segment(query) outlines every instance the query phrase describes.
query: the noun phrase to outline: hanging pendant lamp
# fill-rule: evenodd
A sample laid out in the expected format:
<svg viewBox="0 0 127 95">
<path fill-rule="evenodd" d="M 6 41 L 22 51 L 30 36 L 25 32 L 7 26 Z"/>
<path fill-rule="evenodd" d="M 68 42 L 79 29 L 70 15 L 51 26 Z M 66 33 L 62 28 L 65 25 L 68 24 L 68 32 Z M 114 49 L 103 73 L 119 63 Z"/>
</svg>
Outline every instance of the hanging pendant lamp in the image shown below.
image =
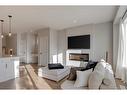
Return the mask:
<svg viewBox="0 0 127 95">
<path fill-rule="evenodd" d="M 12 16 L 10 15 L 8 15 L 9 19 L 9 34 L 7 35 L 11 36 L 12 35 L 11 26 L 11 20 Z"/>
<path fill-rule="evenodd" d="M 3 32 L 3 26 L 4 20 L 0 20 L 1 22 L 1 38 L 3 38 L 4 37 Z"/>
</svg>

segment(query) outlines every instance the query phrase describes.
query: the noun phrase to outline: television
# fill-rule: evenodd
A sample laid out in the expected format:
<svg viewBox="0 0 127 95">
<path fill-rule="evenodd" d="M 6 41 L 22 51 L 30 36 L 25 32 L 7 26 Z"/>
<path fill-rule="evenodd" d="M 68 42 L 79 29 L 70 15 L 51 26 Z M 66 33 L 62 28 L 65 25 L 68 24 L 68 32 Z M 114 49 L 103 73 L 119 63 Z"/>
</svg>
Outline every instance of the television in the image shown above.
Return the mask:
<svg viewBox="0 0 127 95">
<path fill-rule="evenodd" d="M 68 37 L 68 49 L 90 49 L 90 35 L 83 35 L 79 36 L 72 36 Z"/>
</svg>

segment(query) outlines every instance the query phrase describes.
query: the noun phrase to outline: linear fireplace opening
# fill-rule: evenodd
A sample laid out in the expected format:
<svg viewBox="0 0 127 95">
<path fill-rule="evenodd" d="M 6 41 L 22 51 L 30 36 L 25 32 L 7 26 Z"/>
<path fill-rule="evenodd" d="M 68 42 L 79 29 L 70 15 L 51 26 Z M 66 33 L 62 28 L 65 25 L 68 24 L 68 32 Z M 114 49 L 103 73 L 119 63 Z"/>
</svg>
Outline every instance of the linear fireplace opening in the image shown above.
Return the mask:
<svg viewBox="0 0 127 95">
<path fill-rule="evenodd" d="M 89 60 L 89 54 L 83 53 L 69 53 L 69 60 L 79 61 L 83 61 L 88 62 Z"/>
</svg>

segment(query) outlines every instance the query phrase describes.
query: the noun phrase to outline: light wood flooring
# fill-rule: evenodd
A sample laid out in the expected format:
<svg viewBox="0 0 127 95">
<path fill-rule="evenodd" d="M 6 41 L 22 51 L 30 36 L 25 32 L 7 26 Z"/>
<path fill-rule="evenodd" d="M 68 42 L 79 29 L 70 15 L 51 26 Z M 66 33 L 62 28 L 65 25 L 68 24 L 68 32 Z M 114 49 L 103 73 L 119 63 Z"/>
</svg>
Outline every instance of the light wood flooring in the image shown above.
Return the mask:
<svg viewBox="0 0 127 95">
<path fill-rule="evenodd" d="M 39 67 L 38 68 L 37 64 L 26 64 L 28 65 L 22 64 L 20 67 L 20 77 L 18 78 L 9 80 L 5 82 L 0 83 L 0 89 L 60 89 L 60 84 L 67 78 L 65 78 L 62 80 L 58 82 L 57 82 L 43 78 L 38 77 L 37 75 L 37 71 Z"/>
<path fill-rule="evenodd" d="M 57 82 L 47 79 L 39 77 L 38 78 L 37 72 L 38 68 L 41 68 L 36 65 L 38 64 L 21 64 L 20 67 L 20 77 L 18 78 L 9 80 L 5 82 L 0 83 L 0 89 L 60 89 L 61 82 L 62 83 L 68 78 L 66 77 L 62 80 L 58 82 Z M 116 79 L 117 88 L 120 89 L 122 88 L 119 86 L 124 86 L 125 88 L 125 84 L 121 81 L 122 80 Z"/>
</svg>

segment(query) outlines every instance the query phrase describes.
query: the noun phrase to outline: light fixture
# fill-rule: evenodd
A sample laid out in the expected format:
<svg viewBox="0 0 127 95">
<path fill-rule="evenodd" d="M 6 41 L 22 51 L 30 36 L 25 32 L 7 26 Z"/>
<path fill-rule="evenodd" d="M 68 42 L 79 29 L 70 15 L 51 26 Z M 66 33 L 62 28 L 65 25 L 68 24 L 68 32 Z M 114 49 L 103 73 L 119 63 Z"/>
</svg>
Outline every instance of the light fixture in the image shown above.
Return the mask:
<svg viewBox="0 0 127 95">
<path fill-rule="evenodd" d="M 9 19 L 9 36 L 13 35 L 12 34 L 11 29 L 11 20 L 12 16 L 10 15 L 8 15 Z"/>
<path fill-rule="evenodd" d="M 0 20 L 1 22 L 1 38 L 3 38 L 4 37 L 3 32 L 3 26 L 4 20 Z"/>
</svg>

